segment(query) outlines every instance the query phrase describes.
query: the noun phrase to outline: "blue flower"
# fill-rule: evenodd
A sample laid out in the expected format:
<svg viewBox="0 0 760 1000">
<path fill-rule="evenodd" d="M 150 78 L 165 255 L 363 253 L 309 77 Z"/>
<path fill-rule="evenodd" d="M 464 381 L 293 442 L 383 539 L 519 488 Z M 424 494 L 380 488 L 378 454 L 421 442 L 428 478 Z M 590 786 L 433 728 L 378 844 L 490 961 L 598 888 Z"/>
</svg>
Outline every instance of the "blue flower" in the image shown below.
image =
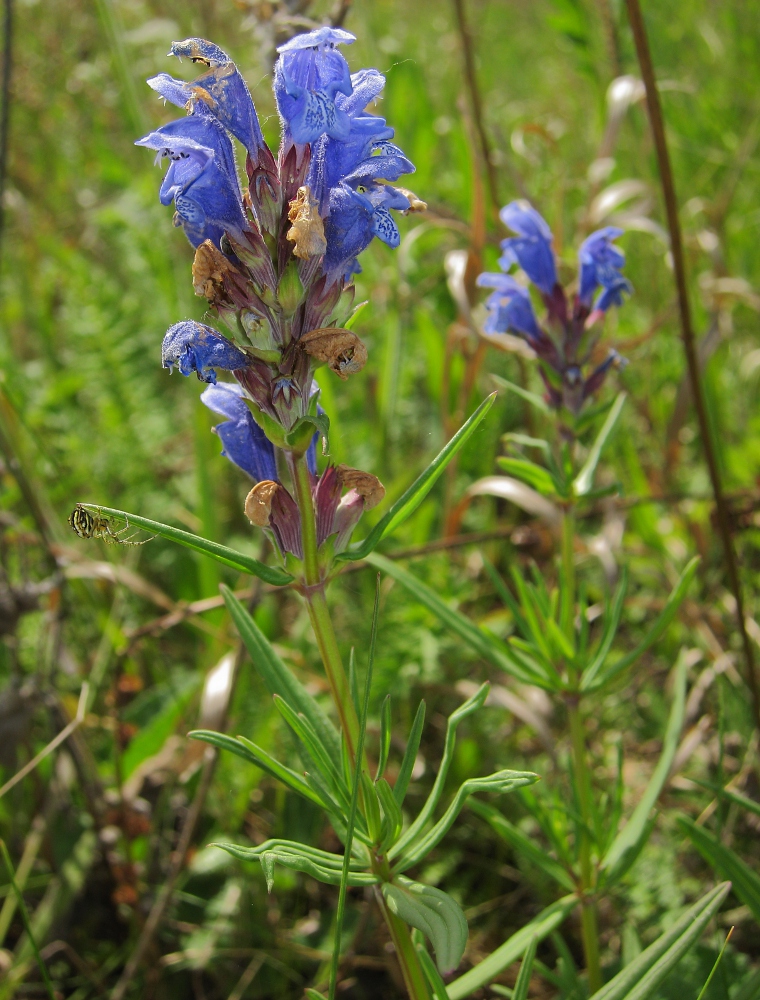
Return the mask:
<svg viewBox="0 0 760 1000">
<path fill-rule="evenodd" d="M 336 93 L 351 94 L 351 81 L 347 62 L 335 46 L 354 42 L 356 37 L 343 29 L 324 27 L 296 36 L 277 49 L 280 55 L 275 67 L 274 88 L 280 114 L 293 142 L 300 144 L 313 142 L 325 134 L 337 139 L 346 139 L 349 131 L 348 116 L 336 106 Z"/>
<path fill-rule="evenodd" d="M 625 263 L 625 255 L 612 241 L 622 235 L 623 230 L 616 227 L 606 227 L 591 234 L 581 245 L 579 252 L 580 271 L 578 299 L 586 309 L 591 310 L 594 295 L 598 287 L 602 286 L 602 291 L 593 306 L 594 310 L 605 311 L 613 305 L 621 305 L 623 300 L 623 292 L 631 292 L 633 286 L 621 275 L 621 269 Z"/>
<path fill-rule="evenodd" d="M 166 333 L 162 346 L 162 366 L 171 370 L 176 365 L 182 375 L 188 376 L 195 371 L 199 381 L 216 384 L 216 368 L 232 371 L 246 367 L 248 363 L 248 357 L 226 338 L 210 327 L 192 320 L 186 320 L 173 325 Z"/>
<path fill-rule="evenodd" d="M 212 429 L 219 437 L 223 446 L 222 454 L 255 480 L 278 481 L 274 447 L 254 420 L 248 407 L 243 398 L 243 389 L 238 383 L 217 383 L 208 387 L 201 395 L 202 402 L 212 411 L 228 419 Z"/>
<path fill-rule="evenodd" d="M 543 217 L 526 201 L 519 200 L 510 203 L 501 210 L 500 217 L 506 226 L 518 234 L 516 237 L 505 239 L 501 244 L 503 255 L 499 262 L 505 271 L 513 264 L 517 264 L 539 290 L 549 297 L 552 293 L 557 282 L 555 262 L 552 247 L 552 233 Z"/>
<path fill-rule="evenodd" d="M 224 129 L 213 119 L 204 115 L 193 115 L 169 123 L 139 140 L 136 144 L 158 151 L 157 161 L 168 157 L 170 164 L 160 189 L 160 202 L 167 206 L 174 200 L 178 220 L 190 242 L 196 247 L 209 238 L 218 246 L 225 232 L 240 234 L 247 226 L 235 168 L 232 145 Z"/>
<path fill-rule="evenodd" d="M 202 113 L 210 114 L 243 144 L 255 163 L 259 152 L 265 145 L 258 118 L 249 90 L 242 76 L 228 55 L 216 45 L 200 38 L 192 38 L 172 44 L 170 54 L 179 57 L 186 56 L 209 67 L 198 79 L 190 83 L 174 79 L 164 72 L 148 80 L 148 84 L 163 97 L 179 107 L 189 107 L 194 114 L 199 108 Z"/>
<path fill-rule="evenodd" d="M 528 291 L 517 283 L 510 275 L 491 273 L 481 273 L 477 279 L 477 286 L 495 289 L 485 302 L 490 313 L 484 325 L 485 333 L 496 334 L 510 332 L 521 335 L 533 346 L 545 335 L 539 327 Z"/>
<path fill-rule="evenodd" d="M 329 215 L 325 223 L 325 233 L 327 248 L 322 265 L 329 283 L 342 279 L 349 280 L 351 276 L 362 271 L 356 258 L 376 236 L 392 248 L 399 247 L 400 235 L 389 209 L 404 211 L 410 209 L 410 202 L 404 194 L 389 185 L 372 183 L 368 185 L 358 184 L 356 188 L 352 186 L 353 176 L 349 176 L 330 192 L 329 203 Z"/>
</svg>

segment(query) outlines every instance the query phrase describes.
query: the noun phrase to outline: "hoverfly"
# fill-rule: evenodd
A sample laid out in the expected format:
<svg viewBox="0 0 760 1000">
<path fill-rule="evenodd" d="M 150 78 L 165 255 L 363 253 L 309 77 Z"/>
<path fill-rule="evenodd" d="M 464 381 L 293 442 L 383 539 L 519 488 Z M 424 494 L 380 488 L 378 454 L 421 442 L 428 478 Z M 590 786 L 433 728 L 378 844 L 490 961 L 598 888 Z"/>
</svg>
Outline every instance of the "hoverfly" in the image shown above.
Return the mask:
<svg viewBox="0 0 760 1000">
<path fill-rule="evenodd" d="M 114 530 L 111 519 L 102 515 L 99 509 L 97 514 L 93 514 L 81 504 L 77 504 L 68 518 L 68 522 L 73 530 L 80 538 L 87 539 L 99 538 L 110 544 L 140 545 L 151 540 L 152 536 L 141 541 L 135 542 L 131 540 L 139 531 L 135 532 L 126 538 L 119 537 L 131 528 L 128 519 L 124 529 Z"/>
</svg>

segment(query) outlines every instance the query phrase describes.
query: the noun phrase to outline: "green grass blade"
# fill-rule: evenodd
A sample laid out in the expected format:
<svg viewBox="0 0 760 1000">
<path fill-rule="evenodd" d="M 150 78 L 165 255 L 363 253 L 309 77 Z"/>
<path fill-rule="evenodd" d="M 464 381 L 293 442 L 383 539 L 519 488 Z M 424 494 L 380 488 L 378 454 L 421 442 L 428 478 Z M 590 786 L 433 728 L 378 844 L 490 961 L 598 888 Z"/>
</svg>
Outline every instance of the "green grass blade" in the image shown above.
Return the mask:
<svg viewBox="0 0 760 1000">
<path fill-rule="evenodd" d="M 535 918 L 482 961 L 447 986 L 448 1000 L 464 1000 L 477 990 L 489 983 L 506 968 L 523 955 L 530 946 L 533 940 L 541 941 L 561 924 L 578 903 L 577 897 L 573 895 L 564 897 L 545 909 Z"/>
<path fill-rule="evenodd" d="M 686 686 L 686 676 L 688 664 L 686 652 L 682 650 L 675 667 L 675 678 L 673 699 L 660 758 L 643 795 L 628 822 L 615 838 L 603 859 L 601 867 L 611 882 L 621 876 L 632 864 L 644 843 L 648 832 L 649 816 L 665 784 L 677 749 L 684 718 Z"/>
<path fill-rule="evenodd" d="M 700 937 L 705 928 L 721 906 L 731 887 L 727 882 L 717 886 L 684 913 L 682 917 L 663 935 L 628 965 L 600 990 L 593 994 L 593 1000 L 645 1000 L 652 995 L 662 981 Z"/>
<path fill-rule="evenodd" d="M 225 546 L 180 529 L 141 516 L 107 507 L 87 503 L 80 505 L 90 510 L 143 529 L 205 555 L 240 572 L 251 574 L 274 586 L 285 586 L 293 581 L 293 576 L 276 567 L 271 567 L 251 557 Z"/>
<path fill-rule="evenodd" d="M 723 957 L 725 950 L 732 935 L 734 928 L 731 927 L 725 939 L 714 964 L 696 1000 L 703 1000 L 710 983 L 714 976 Z"/>
<path fill-rule="evenodd" d="M 512 1000 L 527 1000 L 530 981 L 538 943 L 537 937 L 533 937 L 523 958 L 517 980 L 513 991 Z"/>
<path fill-rule="evenodd" d="M 707 862 L 731 880 L 734 892 L 752 912 L 756 920 L 760 923 L 760 876 L 752 869 L 732 850 L 726 847 L 709 832 L 686 817 L 679 817 L 679 823 L 694 845 Z"/>
<path fill-rule="evenodd" d="M 425 719 L 426 704 L 423 699 L 419 705 L 412 726 L 399 773 L 392 792 L 400 808 L 403 804 L 416 760 Z"/>
<path fill-rule="evenodd" d="M 626 398 L 626 393 L 621 392 L 617 397 L 598 435 L 590 449 L 585 463 L 572 485 L 573 493 L 577 496 L 584 496 L 591 490 L 595 473 L 604 447 L 615 429 Z"/>
<path fill-rule="evenodd" d="M 684 599 L 696 572 L 699 562 L 699 557 L 694 557 L 686 566 L 676 586 L 671 593 L 662 611 L 648 631 L 641 643 L 632 651 L 603 671 L 598 681 L 593 685 L 588 676 L 584 676 L 581 683 L 581 690 L 590 690 L 598 687 L 607 682 L 638 659 L 648 648 L 656 642 L 665 631 L 673 620 L 680 606 Z"/>
<path fill-rule="evenodd" d="M 56 1000 L 56 996 L 45 964 L 41 956 L 33 931 L 28 911 L 22 893 L 17 884 L 11 858 L 4 840 L 0 839 L 0 848 L 11 886 L 16 898 L 18 907 L 30 945 L 39 968 L 47 992 L 50 1000 Z"/>
<path fill-rule="evenodd" d="M 282 661 L 246 609 L 228 587 L 222 585 L 220 589 L 235 625 L 257 671 L 272 694 L 277 694 L 297 712 L 304 715 L 325 746 L 329 748 L 331 757 L 340 759 L 340 738 L 337 730 L 316 702 Z"/>
<path fill-rule="evenodd" d="M 334 1000 L 335 995 L 340 958 L 342 928 L 345 910 L 346 893 L 349 877 L 351 850 L 358 803 L 365 738 L 376 643 L 380 593 L 380 575 L 378 574 L 376 585 L 367 673 L 362 707 L 359 722 L 359 733 L 353 779 L 345 845 L 344 862 L 342 870 L 336 919 L 335 939 L 331 965 L 329 987 L 329 1000 Z"/>
<path fill-rule="evenodd" d="M 406 570 L 387 558 L 376 553 L 367 556 L 367 561 L 389 575 L 404 586 L 419 601 L 435 614 L 441 621 L 461 638 L 482 657 L 522 682 L 551 688 L 545 676 L 533 674 L 513 656 L 507 646 L 494 637 L 490 636 L 463 615 L 447 606 L 436 593 Z"/>
<path fill-rule="evenodd" d="M 423 501 L 448 464 L 461 449 L 484 419 L 496 400 L 494 392 L 482 402 L 478 408 L 446 445 L 427 468 L 392 506 L 382 519 L 376 525 L 365 539 L 337 557 L 339 559 L 353 560 L 364 559 L 373 551 L 382 539 L 391 533 L 412 515 Z"/>
</svg>

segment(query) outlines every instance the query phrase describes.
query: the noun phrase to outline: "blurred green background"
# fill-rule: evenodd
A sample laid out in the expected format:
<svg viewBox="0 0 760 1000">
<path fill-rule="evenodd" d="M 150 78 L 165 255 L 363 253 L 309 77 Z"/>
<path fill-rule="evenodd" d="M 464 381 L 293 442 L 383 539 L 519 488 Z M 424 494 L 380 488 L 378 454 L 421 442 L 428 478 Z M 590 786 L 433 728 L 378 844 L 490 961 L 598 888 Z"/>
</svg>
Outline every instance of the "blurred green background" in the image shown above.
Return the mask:
<svg viewBox="0 0 760 1000">
<path fill-rule="evenodd" d="M 182 736 L 198 719 L 203 678 L 237 642 L 225 612 L 185 606 L 245 581 L 161 540 L 133 550 L 77 540 L 65 522 L 76 501 L 102 503 L 186 528 L 258 555 L 269 549 L 243 516 L 244 476 L 223 459 L 196 381 L 160 369 L 160 339 L 172 322 L 205 314 L 190 282 L 191 249 L 156 196 L 162 172 L 133 140 L 174 116 L 143 83 L 158 71 L 181 72 L 165 58 L 171 41 L 198 34 L 229 51 L 246 78 L 269 139 L 279 130 L 270 87 L 273 41 L 331 16 L 321 3 L 16 0 L 8 162 L 0 275 L 0 768 L 6 781 L 74 716 L 83 679 L 92 681 L 87 717 L 73 739 L 0 799 L 0 829 L 16 865 L 28 856 L 28 901 L 60 996 L 95 997 L 114 985 L 169 870 L 179 830 L 201 779 L 199 753 Z M 701 450 L 688 394 L 654 155 L 644 106 L 634 81 L 611 83 L 638 72 L 632 42 L 619 0 L 471 0 L 466 7 L 490 161 L 485 164 L 463 63 L 463 39 L 453 3 L 355 0 L 344 22 L 359 40 L 345 52 L 353 70 L 373 65 L 388 75 L 381 112 L 418 170 L 408 183 L 430 209 L 401 221 L 402 243 L 396 254 L 377 243 L 363 256 L 356 301 L 369 300 L 356 328 L 370 350 L 366 369 L 346 383 L 320 373 L 334 460 L 373 472 L 395 499 L 494 385 L 491 372 L 540 392 L 539 378 L 521 356 L 490 350 L 481 358 L 447 285 L 446 254 L 465 249 L 493 270 L 502 232 L 494 208 L 516 197 L 528 197 L 553 226 L 564 281 L 572 280 L 579 241 L 597 226 L 620 222 L 634 296 L 607 319 L 605 335 L 631 362 L 602 391 L 629 393 L 622 424 L 606 456 L 605 481 L 621 483 L 622 502 L 599 506 L 583 525 L 582 572 L 600 598 L 624 557 L 633 571 L 623 635 L 632 638 L 658 608 L 691 555 L 703 557 L 698 584 L 667 636 L 598 708 L 596 781 L 613 781 L 617 743 L 626 753 L 626 787 L 634 797 L 656 760 L 668 707 L 664 682 L 682 644 L 700 650 L 690 677 L 699 688 L 655 835 L 634 872 L 603 910 L 604 963 L 612 971 L 715 878 L 674 826 L 677 810 L 697 817 L 713 796 L 692 779 L 720 783 L 741 774 L 744 794 L 757 794 L 757 746 Z M 758 545 L 760 230 L 760 33 L 757 4 L 734 0 L 668 0 L 645 9 L 673 157 L 707 397 L 742 567 L 751 635 L 757 644 L 754 591 L 760 565 Z M 271 897 L 259 871 L 202 846 L 215 839 L 255 842 L 276 835 L 324 843 L 320 820 L 258 772 L 224 756 L 217 765 L 173 899 L 128 997 L 296 997 L 319 976 L 330 951 L 334 892 L 281 870 Z M 553 574 L 552 539 L 521 510 L 481 497 L 451 520 L 468 484 L 493 472 L 504 432 L 541 430 L 519 397 L 502 392 L 485 428 L 385 552 L 414 556 L 414 571 L 454 605 L 501 636 L 513 625 L 483 570 L 483 555 L 506 569 L 514 559 Z M 442 740 L 442 721 L 468 681 L 506 682 L 388 580 L 384 582 L 373 712 L 390 691 L 401 730 L 408 729 L 420 696 L 428 699 L 428 722 L 412 793 L 424 796 Z M 549 887 L 473 814 L 466 814 L 423 873 L 460 899 L 472 924 L 468 960 L 477 961 L 552 899 Z M 497 706 L 463 727 L 453 782 L 498 766 L 529 767 L 552 781 L 555 717 L 538 691 L 518 692 L 543 729 Z M 249 596 L 259 624 L 314 692 L 325 689 L 305 614 L 295 595 L 256 588 Z M 348 924 L 354 956 L 347 996 L 401 996 L 370 899 L 357 894 Z M 279 747 L 286 736 L 249 664 L 241 663 L 227 729 Z M 330 593 L 342 645 L 367 649 L 374 573 L 361 568 L 338 579 Z M 0 913 L 0 996 L 43 995 L 18 915 Z M 553 977 L 535 974 L 531 997 L 580 997 L 578 928 L 571 923 L 538 953 Z M 732 896 L 733 943 L 708 996 L 734 998 L 760 955 L 752 914 Z M 727 928 L 720 924 L 680 968 L 662 997 L 696 997 Z M 720 830 L 746 862 L 758 865 L 757 819 L 718 804 Z M 437 548 L 447 527 L 477 541 Z M 504 808 L 531 833 L 518 800 Z"/>
</svg>

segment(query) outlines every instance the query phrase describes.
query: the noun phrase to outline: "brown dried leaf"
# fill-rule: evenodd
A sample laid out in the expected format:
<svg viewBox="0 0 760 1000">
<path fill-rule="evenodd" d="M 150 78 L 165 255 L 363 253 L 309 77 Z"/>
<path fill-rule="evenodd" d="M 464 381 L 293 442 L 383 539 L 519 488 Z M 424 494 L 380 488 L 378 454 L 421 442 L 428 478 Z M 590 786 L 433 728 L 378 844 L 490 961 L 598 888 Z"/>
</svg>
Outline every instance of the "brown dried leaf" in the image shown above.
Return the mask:
<svg viewBox="0 0 760 1000">
<path fill-rule="evenodd" d="M 244 511 L 250 522 L 259 527 L 267 527 L 270 522 L 271 507 L 274 496 L 279 488 L 279 484 L 273 481 L 264 480 L 256 484 L 246 497 Z"/>
<path fill-rule="evenodd" d="M 342 486 L 348 489 L 354 489 L 363 498 L 365 509 L 370 509 L 377 505 L 385 496 L 385 489 L 379 479 L 373 475 L 344 465 L 337 465 L 336 471 Z"/>
<path fill-rule="evenodd" d="M 402 214 L 407 214 L 425 212 L 428 208 L 427 203 L 418 197 L 415 193 L 408 189 L 400 187 L 395 188 L 402 193 L 410 201 L 410 207 Z"/>
<path fill-rule="evenodd" d="M 211 241 L 207 240 L 197 248 L 192 267 L 192 277 L 195 294 L 205 298 L 212 304 L 227 298 L 224 286 L 225 275 L 234 275 L 238 273 L 232 264 Z"/>
<path fill-rule="evenodd" d="M 304 259 L 321 256 L 325 253 L 327 244 L 324 232 L 324 224 L 319 212 L 318 202 L 312 197 L 308 186 L 301 186 L 298 190 L 296 197 L 290 203 L 288 217 L 292 224 L 286 235 L 288 240 L 295 244 L 293 252 L 295 256 Z"/>
<path fill-rule="evenodd" d="M 301 337 L 300 341 L 306 353 L 329 366 L 343 381 L 347 380 L 348 376 L 361 370 L 367 362 L 367 351 L 365 345 L 352 331 L 335 327 L 329 327 L 310 331 Z"/>
</svg>

